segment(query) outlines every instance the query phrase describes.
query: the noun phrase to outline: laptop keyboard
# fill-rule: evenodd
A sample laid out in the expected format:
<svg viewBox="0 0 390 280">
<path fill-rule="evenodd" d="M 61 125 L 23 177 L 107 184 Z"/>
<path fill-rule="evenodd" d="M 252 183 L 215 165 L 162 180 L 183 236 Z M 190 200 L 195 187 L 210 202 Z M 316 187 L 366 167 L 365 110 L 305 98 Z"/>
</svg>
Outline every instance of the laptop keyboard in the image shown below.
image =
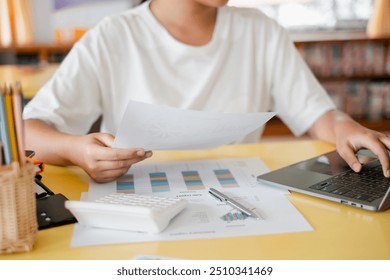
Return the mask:
<svg viewBox="0 0 390 280">
<path fill-rule="evenodd" d="M 390 186 L 390 179 L 383 176 L 381 164 L 380 164 L 370 169 L 361 171 L 359 174 L 351 170 L 323 181 L 310 187 L 310 188 L 318 190 L 322 192 L 337 194 L 345 197 L 362 201 L 371 202 L 382 197 Z"/>
</svg>

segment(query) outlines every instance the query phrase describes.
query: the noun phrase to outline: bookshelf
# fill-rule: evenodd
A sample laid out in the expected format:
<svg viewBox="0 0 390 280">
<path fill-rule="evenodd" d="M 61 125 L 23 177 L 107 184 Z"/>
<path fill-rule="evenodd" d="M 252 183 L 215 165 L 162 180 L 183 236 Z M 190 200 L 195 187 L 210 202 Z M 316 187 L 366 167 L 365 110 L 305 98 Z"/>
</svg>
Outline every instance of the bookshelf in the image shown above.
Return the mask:
<svg viewBox="0 0 390 280">
<path fill-rule="evenodd" d="M 40 44 L 34 43 L 30 43 L 32 44 L 13 45 L 5 47 L 0 47 L 0 52 L 6 52 L 10 54 L 15 56 L 16 63 L 20 65 L 26 65 L 48 63 L 58 63 L 62 61 L 73 45 L 72 43 L 50 43 L 46 44 L 42 43 Z"/>
<path fill-rule="evenodd" d="M 293 34 L 292 36 L 297 48 L 317 78 L 331 96 L 338 108 L 350 114 L 353 118 L 366 127 L 380 131 L 389 132 L 390 128 L 390 38 L 370 38 L 364 33 L 321 32 L 317 34 Z M 290 130 L 279 120 L 275 118 L 269 122 L 264 132 L 264 137 L 285 136 L 291 135 Z"/>
</svg>

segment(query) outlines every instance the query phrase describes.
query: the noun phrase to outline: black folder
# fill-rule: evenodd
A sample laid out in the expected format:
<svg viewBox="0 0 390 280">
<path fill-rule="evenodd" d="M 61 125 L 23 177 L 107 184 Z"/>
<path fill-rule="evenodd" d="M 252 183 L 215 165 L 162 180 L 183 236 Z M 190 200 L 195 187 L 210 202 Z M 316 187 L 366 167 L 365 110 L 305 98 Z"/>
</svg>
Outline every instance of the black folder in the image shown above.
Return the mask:
<svg viewBox="0 0 390 280">
<path fill-rule="evenodd" d="M 70 211 L 65 208 L 64 204 L 67 199 L 64 195 L 60 193 L 56 194 L 51 191 L 48 187 L 41 182 L 41 176 L 37 174 L 35 178 L 35 182 L 37 185 L 37 189 L 40 189 L 40 191 L 36 193 L 36 210 L 38 225 L 39 230 L 73 223 L 77 222 L 76 218 L 72 215 Z"/>
</svg>

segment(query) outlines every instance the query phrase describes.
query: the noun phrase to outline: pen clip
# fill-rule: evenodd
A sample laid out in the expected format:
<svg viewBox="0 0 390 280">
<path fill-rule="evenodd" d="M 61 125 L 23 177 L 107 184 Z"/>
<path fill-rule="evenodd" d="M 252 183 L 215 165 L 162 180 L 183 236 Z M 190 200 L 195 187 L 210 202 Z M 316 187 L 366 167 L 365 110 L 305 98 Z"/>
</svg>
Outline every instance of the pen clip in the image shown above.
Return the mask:
<svg viewBox="0 0 390 280">
<path fill-rule="evenodd" d="M 250 217 L 257 219 L 260 219 L 260 217 L 250 209 L 242 205 L 242 204 L 235 200 L 227 196 L 213 188 L 210 188 L 209 191 L 210 194 L 221 201 L 221 202 L 225 202 L 241 212 L 245 214 Z"/>
<path fill-rule="evenodd" d="M 212 188 L 211 189 L 210 187 L 209 192 L 212 196 L 216 198 L 222 202 L 226 202 L 226 199 L 223 194 L 222 194 L 218 191 Z"/>
</svg>

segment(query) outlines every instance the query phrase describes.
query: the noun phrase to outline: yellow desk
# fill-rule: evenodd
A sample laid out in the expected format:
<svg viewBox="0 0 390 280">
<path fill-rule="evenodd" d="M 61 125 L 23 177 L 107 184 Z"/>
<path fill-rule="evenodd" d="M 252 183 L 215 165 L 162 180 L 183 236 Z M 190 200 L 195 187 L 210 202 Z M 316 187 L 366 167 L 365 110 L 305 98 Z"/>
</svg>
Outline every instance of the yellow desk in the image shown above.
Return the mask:
<svg viewBox="0 0 390 280">
<path fill-rule="evenodd" d="M 26 66 L 8 65 L 4 65 L 0 66 L 0 83 L 13 83 L 19 80 L 22 84 L 24 94 L 27 99 L 31 99 L 45 82 L 50 78 L 58 67 L 58 64 L 47 64 L 49 65 L 37 66 Z"/>
<path fill-rule="evenodd" d="M 288 196 L 290 200 L 311 224 L 315 230 L 310 232 L 243 237 L 156 242 L 134 243 L 72 248 L 70 246 L 74 226 L 70 225 L 39 231 L 35 245 L 31 252 L 6 255 L 0 255 L 0 259 L 130 259 L 139 254 L 156 255 L 187 259 L 345 259 L 390 259 L 390 211 L 375 213 L 294 193 Z M 201 151 L 193 151 L 155 152 L 154 157 L 148 160 L 160 161 L 223 158 L 246 157 L 259 156 L 272 170 L 334 149 L 333 146 L 317 141 L 292 141 L 290 142 L 266 142 L 258 144 L 225 146 L 216 149 Z M 43 181 L 56 192 L 60 192 L 72 199 L 79 199 L 81 192 L 87 191 L 88 185 L 88 177 L 78 167 L 66 168 L 47 166 Z"/>
</svg>

